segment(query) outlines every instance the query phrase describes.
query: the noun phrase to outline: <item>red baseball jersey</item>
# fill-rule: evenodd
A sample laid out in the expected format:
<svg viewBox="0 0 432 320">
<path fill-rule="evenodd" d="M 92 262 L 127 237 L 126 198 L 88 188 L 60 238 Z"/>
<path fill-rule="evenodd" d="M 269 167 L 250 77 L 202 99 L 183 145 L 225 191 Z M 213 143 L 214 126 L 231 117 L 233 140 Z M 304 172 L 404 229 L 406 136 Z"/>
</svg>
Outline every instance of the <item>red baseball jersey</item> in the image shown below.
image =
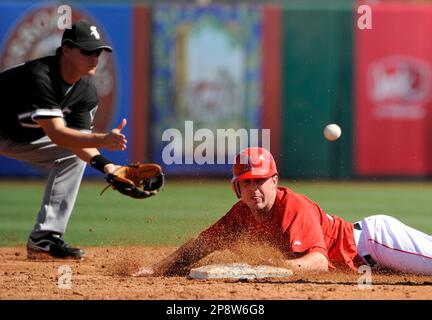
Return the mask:
<svg viewBox="0 0 432 320">
<path fill-rule="evenodd" d="M 315 203 L 302 194 L 296 193 L 285 187 L 278 187 L 274 211 L 263 221 L 258 221 L 247 206 L 241 201 L 237 202 L 224 217 L 200 234 L 214 250 L 226 248 L 241 237 L 246 236 L 255 241 L 267 243 L 279 249 L 289 257 L 298 257 L 311 252 L 319 252 L 325 255 L 329 261 L 329 268 L 347 268 L 356 271 L 358 258 L 353 231 L 353 225 L 334 215 L 328 215 Z"/>
</svg>

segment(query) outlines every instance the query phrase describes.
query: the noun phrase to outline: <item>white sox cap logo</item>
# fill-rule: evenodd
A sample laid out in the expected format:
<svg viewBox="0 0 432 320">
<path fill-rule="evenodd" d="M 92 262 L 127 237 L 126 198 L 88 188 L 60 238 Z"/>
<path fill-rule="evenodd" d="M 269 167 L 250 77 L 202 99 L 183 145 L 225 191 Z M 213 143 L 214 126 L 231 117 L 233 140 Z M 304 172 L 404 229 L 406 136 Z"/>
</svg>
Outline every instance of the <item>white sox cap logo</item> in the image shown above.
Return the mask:
<svg viewBox="0 0 432 320">
<path fill-rule="evenodd" d="M 93 35 L 98 41 L 100 38 L 100 36 L 96 28 L 96 26 L 91 26 L 90 28 L 91 32 L 90 35 Z"/>
</svg>

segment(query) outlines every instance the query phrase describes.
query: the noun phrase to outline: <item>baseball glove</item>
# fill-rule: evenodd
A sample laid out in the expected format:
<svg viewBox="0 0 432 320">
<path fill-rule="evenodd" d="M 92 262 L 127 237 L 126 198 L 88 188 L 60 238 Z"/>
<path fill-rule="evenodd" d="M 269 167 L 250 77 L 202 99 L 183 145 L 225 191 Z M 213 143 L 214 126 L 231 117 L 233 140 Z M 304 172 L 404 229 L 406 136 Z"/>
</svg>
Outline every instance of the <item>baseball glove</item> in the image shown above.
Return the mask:
<svg viewBox="0 0 432 320">
<path fill-rule="evenodd" d="M 138 163 L 136 164 L 131 164 L 123 166 L 119 168 L 111 174 L 107 175 L 106 179 L 109 184 L 101 193 L 102 194 L 105 190 L 111 186 L 114 189 L 125 195 L 129 196 L 133 198 L 142 199 L 155 195 L 164 186 L 164 175 L 161 168 L 158 164 L 150 163 L 144 163 L 142 164 Z"/>
</svg>

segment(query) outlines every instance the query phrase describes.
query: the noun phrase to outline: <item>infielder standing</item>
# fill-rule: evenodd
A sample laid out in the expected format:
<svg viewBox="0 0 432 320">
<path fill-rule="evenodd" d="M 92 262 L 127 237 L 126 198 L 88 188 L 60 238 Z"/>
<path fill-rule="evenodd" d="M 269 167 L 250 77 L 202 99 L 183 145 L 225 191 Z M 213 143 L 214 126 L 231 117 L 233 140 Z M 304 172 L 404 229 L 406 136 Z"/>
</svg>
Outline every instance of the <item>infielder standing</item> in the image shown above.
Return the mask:
<svg viewBox="0 0 432 320">
<path fill-rule="evenodd" d="M 61 47 L 57 49 L 55 56 L 49 56 L 31 61 L 0 73 L 0 95 L 2 99 L 2 114 L 0 118 L 0 154 L 9 157 L 28 162 L 34 165 L 46 167 L 50 169 L 46 185 L 45 192 L 36 223 L 28 239 L 27 248 L 29 258 L 49 257 L 81 259 L 84 255 L 84 250 L 77 248 L 72 248 L 65 243 L 62 237 L 65 232 L 77 195 L 86 164 L 87 163 L 104 173 L 111 173 L 118 167 L 101 155 L 97 148 L 105 148 L 111 150 L 125 150 L 127 141 L 121 131 L 126 124 L 125 118 L 117 128 L 107 133 L 91 133 L 93 119 L 97 109 L 98 99 L 97 89 L 86 76 L 94 76 L 100 54 L 104 51 L 111 52 L 112 48 L 102 40 L 96 27 L 84 21 L 79 21 L 64 31 Z"/>
<path fill-rule="evenodd" d="M 278 174 L 275 162 L 270 152 L 261 148 L 247 148 L 237 155 L 233 169 L 232 188 L 240 200 L 229 211 L 224 217 L 204 231 L 197 238 L 192 239 L 166 258 L 150 267 L 142 269 L 133 275 L 140 276 L 182 274 L 194 263 L 214 251 L 229 248 L 237 240 L 244 237 L 254 242 L 266 243 L 278 249 L 286 255 L 285 266 L 295 272 L 321 272 L 329 269 L 356 270 L 358 266 L 365 264 L 378 269 L 382 268 L 407 273 L 432 275 L 432 237 L 412 228 L 389 216 L 381 215 L 371 216 L 353 224 L 333 215 L 328 215 L 315 203 L 303 195 L 296 193 L 285 187 L 278 187 Z"/>
</svg>

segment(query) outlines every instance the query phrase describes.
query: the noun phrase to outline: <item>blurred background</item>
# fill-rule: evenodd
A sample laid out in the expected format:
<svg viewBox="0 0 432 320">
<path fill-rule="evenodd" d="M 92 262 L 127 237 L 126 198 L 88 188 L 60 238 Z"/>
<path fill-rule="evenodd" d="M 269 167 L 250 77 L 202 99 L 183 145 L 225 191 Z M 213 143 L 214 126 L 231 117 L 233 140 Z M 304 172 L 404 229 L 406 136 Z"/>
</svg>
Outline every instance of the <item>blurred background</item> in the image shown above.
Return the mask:
<svg viewBox="0 0 432 320">
<path fill-rule="evenodd" d="M 53 52 L 60 42 L 62 32 L 57 25 L 60 5 L 70 5 L 73 21 L 84 19 L 95 22 L 114 49 L 113 55 L 103 55 L 95 79 L 101 100 L 96 122 L 96 129 L 107 130 L 116 126 L 124 116 L 130 120 L 126 130 L 130 145 L 126 152 L 105 153 L 116 162 L 149 161 L 163 163 L 162 154 L 165 147 L 182 156 L 183 162 L 165 165 L 165 170 L 172 176 L 229 176 L 230 165 L 186 163 L 203 141 L 194 136 L 192 148 L 187 148 L 185 121 L 193 121 L 193 133 L 202 128 L 210 130 L 217 141 L 217 129 L 270 129 L 270 148 L 279 164 L 281 176 L 287 178 L 340 179 L 369 177 L 426 178 L 432 175 L 432 124 L 431 120 L 432 42 L 428 40 L 432 29 L 432 1 L 363 1 L 341 0 L 230 1 L 210 0 L 184 1 L 83 1 L 13 1 L 0 3 L 0 70 Z M 0 176 L 17 177 L 39 176 L 40 172 L 16 161 L 0 157 Z M 342 137 L 334 142 L 325 141 L 322 134 L 325 124 L 336 123 L 342 128 Z M 164 132 L 171 128 L 182 134 L 183 140 L 162 138 Z M 87 168 L 86 178 L 98 174 L 93 168 Z M 248 141 L 239 141 L 235 146 L 238 151 Z"/>
<path fill-rule="evenodd" d="M 125 129 L 129 148 L 123 152 L 102 152 L 119 164 L 135 161 L 161 163 L 167 175 L 167 183 L 160 195 L 144 202 L 128 199 L 111 190 L 99 197 L 104 181 L 97 170 L 88 167 L 70 225 L 69 239 L 85 245 L 114 245 L 122 244 L 177 245 L 217 220 L 232 206 L 236 199 L 230 188 L 231 164 L 198 163 L 195 156 L 200 154 L 212 161 L 211 148 L 216 146 L 221 158 L 230 161 L 230 149 L 238 150 L 252 141 L 239 140 L 238 133 L 242 130 L 252 138 L 252 130 L 270 129 L 270 149 L 276 159 L 282 182 L 320 204 L 325 211 L 353 221 L 375 213 L 389 214 L 416 228 L 431 233 L 430 205 L 432 162 L 432 1 L 361 1 L 345 0 L 223 1 L 219 0 L 181 1 L 13 1 L 0 2 L 0 71 L 25 61 L 53 53 L 60 43 L 62 32 L 56 24 L 65 12 L 58 9 L 63 5 L 70 6 L 73 20 L 85 19 L 96 24 L 100 33 L 114 48 L 114 53 L 101 55 L 95 82 L 99 90 L 100 102 L 95 122 L 97 130 L 104 131 L 117 126 L 124 117 L 129 121 Z M 30 230 L 42 196 L 45 173 L 17 161 L 0 156 L 0 245 L 23 244 Z M 334 142 L 326 141 L 322 131 L 328 123 L 337 123 L 342 129 L 342 136 Z M 162 159 L 165 150 L 178 161 L 168 164 Z M 221 140 L 217 134 L 221 129 L 228 133 Z M 214 138 L 204 142 L 203 136 Z"/>
</svg>

